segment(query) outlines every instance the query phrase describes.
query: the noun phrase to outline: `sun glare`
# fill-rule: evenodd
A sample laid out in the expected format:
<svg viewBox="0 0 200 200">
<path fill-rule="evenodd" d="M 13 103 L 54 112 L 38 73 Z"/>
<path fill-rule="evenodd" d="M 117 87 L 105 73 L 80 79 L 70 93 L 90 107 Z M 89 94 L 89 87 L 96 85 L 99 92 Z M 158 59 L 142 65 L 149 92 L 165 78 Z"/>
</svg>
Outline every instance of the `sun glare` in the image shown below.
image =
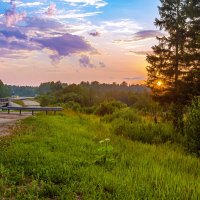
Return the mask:
<svg viewBox="0 0 200 200">
<path fill-rule="evenodd" d="M 158 85 L 159 87 L 163 84 L 162 81 L 158 81 L 157 83 L 157 87 Z"/>
</svg>

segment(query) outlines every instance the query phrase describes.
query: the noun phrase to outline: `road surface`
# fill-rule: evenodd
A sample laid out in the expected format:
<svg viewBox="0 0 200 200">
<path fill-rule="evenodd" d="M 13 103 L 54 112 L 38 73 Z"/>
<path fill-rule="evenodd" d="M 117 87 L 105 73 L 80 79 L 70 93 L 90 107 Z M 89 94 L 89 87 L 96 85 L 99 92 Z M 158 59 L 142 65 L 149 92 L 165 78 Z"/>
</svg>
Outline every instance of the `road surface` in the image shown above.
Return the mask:
<svg viewBox="0 0 200 200">
<path fill-rule="evenodd" d="M 29 113 L 25 112 L 20 115 L 19 116 L 19 112 L 10 112 L 10 114 L 7 114 L 7 112 L 1 112 L 0 110 L 0 137 L 10 135 L 13 128 L 17 121 L 19 121 L 32 115 Z M 32 100 L 23 100 L 24 106 L 37 106 L 39 107 L 41 105 L 37 102 Z M 12 102 L 10 102 L 10 106 L 12 106 L 21 107 L 21 106 Z"/>
<path fill-rule="evenodd" d="M 31 113 L 25 113 L 21 115 L 20 116 L 18 112 L 16 113 L 12 113 L 8 114 L 4 112 L 0 112 L 0 137 L 9 135 L 14 126 L 16 122 L 28 117 L 31 116 Z"/>
<path fill-rule="evenodd" d="M 33 100 L 23 100 L 24 106 L 28 106 L 27 107 L 29 106 L 40 107 L 40 104 L 37 102 Z"/>
</svg>

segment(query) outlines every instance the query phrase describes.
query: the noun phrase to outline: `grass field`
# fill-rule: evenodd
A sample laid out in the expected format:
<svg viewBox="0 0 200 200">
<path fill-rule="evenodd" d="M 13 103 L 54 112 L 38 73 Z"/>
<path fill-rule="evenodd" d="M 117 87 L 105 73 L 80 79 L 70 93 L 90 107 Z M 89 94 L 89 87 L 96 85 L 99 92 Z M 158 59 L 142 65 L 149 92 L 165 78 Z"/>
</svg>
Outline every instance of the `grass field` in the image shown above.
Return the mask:
<svg viewBox="0 0 200 200">
<path fill-rule="evenodd" d="M 140 200 L 144 199 L 167 200 L 180 199 L 184 200 L 191 199 L 200 199 L 200 160 L 192 156 L 185 153 L 182 148 L 174 144 L 150 145 L 132 141 L 117 135 L 111 134 L 111 125 L 100 121 L 98 117 L 71 113 L 54 116 L 47 116 L 41 115 L 32 117 L 25 120 L 16 127 L 14 135 L 9 138 L 1 138 L 0 145 L 0 199 L 78 199 L 76 200 L 89 199 L 93 200 L 100 199 L 110 199 L 129 200 L 136 199 Z"/>
</svg>

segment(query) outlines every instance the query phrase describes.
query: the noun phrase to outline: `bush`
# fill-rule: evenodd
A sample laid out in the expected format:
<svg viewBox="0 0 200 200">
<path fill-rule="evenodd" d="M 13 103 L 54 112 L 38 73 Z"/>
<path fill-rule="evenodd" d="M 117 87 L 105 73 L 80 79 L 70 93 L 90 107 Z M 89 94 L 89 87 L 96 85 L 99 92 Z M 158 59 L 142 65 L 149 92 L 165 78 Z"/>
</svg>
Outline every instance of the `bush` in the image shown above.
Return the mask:
<svg viewBox="0 0 200 200">
<path fill-rule="evenodd" d="M 93 114 L 95 111 L 96 107 L 94 106 L 90 106 L 92 107 L 84 107 L 83 112 L 87 114 Z"/>
<path fill-rule="evenodd" d="M 188 107 L 188 111 L 185 123 L 185 127 L 186 143 L 189 151 L 195 153 L 199 158 L 200 154 L 200 97 L 196 97 L 190 106 Z"/>
<path fill-rule="evenodd" d="M 106 115 L 107 114 L 111 114 L 115 112 L 115 111 L 125 107 L 127 106 L 123 103 L 119 101 L 111 100 L 113 101 L 105 101 L 99 105 L 96 109 L 95 114 L 102 116 Z"/>
<path fill-rule="evenodd" d="M 112 133 L 126 137 L 132 140 L 140 141 L 146 143 L 164 143 L 168 141 L 174 142 L 175 141 L 179 141 L 180 139 L 180 135 L 179 134 L 175 134 L 174 131 L 172 124 L 168 123 L 155 123 L 146 119 L 145 119 L 139 114 L 137 110 L 130 108 L 127 108 L 129 107 L 118 110 L 116 110 L 113 114 L 109 115 L 106 115 L 101 119 L 105 122 L 111 123 L 112 130 Z"/>
<path fill-rule="evenodd" d="M 116 118 L 112 123 L 112 132 L 117 135 L 121 135 L 128 138 L 132 140 L 140 141 L 144 143 L 154 144 L 160 143 L 164 143 L 168 141 L 174 142 L 176 140 L 173 128 L 173 126 L 169 124 L 165 123 L 157 123 L 141 121 L 130 122 L 129 120 L 121 118 Z"/>
<path fill-rule="evenodd" d="M 105 115 L 103 119 L 102 120 L 106 122 L 111 122 L 115 120 L 120 118 L 121 119 L 126 120 L 132 123 L 133 122 L 141 122 L 142 120 L 142 119 L 139 115 L 137 111 L 137 110 L 132 109 L 128 108 L 122 108 L 124 109 L 117 110 L 111 115 Z"/>
<path fill-rule="evenodd" d="M 43 95 L 39 97 L 38 100 L 40 101 L 40 105 L 43 106 L 47 106 L 53 104 L 53 100 L 55 100 L 55 98 L 49 95 Z"/>
<path fill-rule="evenodd" d="M 83 109 L 82 108 L 80 104 L 76 102 L 72 101 L 68 101 L 70 102 L 65 103 L 65 108 L 75 111 L 82 112 Z"/>
</svg>

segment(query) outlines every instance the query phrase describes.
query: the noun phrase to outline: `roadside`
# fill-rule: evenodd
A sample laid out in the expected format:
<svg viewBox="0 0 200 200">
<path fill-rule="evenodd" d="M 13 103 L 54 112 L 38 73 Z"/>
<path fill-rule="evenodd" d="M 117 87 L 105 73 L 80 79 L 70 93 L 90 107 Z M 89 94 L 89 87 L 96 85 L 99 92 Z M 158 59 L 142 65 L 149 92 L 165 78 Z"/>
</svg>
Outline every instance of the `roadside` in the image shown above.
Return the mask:
<svg viewBox="0 0 200 200">
<path fill-rule="evenodd" d="M 24 106 L 31 107 L 32 106 L 36 107 L 40 107 L 40 104 L 37 102 L 33 100 L 23 100 Z"/>
<path fill-rule="evenodd" d="M 11 131 L 12 130 L 16 122 L 26 118 L 32 115 L 29 113 L 25 112 L 20 115 L 19 116 L 19 112 L 12 112 L 9 114 L 5 113 L 7 112 L 1 112 L 0 110 L 0 137 L 1 137 L 5 136 L 10 135 Z M 38 102 L 30 100 L 23 100 L 24 107 L 25 106 L 34 106 L 40 107 L 40 104 Z M 10 102 L 9 105 L 15 107 L 20 107 L 22 106 L 13 102 Z"/>
<path fill-rule="evenodd" d="M 21 115 L 20 116 L 18 112 L 15 112 L 8 114 L 4 112 L 0 112 L 0 137 L 9 135 L 11 130 L 14 126 L 16 122 L 26 118 L 30 116 L 32 115 L 29 113 L 25 113 Z"/>
</svg>

